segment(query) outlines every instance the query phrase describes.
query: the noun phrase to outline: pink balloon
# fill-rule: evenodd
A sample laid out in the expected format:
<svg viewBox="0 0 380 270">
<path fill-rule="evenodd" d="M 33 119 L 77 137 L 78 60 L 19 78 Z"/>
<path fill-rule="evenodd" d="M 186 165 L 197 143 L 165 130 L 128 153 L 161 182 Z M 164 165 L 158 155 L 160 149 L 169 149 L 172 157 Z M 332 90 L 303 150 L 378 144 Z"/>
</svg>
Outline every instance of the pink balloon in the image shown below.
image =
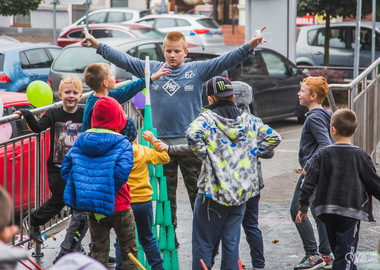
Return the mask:
<svg viewBox="0 0 380 270">
<path fill-rule="evenodd" d="M 12 135 L 12 127 L 10 123 L 0 124 L 0 143 L 4 142 L 10 139 Z"/>
<path fill-rule="evenodd" d="M 132 104 L 138 108 L 140 109 L 144 109 L 145 107 L 145 96 L 142 92 L 138 92 L 132 99 Z"/>
</svg>

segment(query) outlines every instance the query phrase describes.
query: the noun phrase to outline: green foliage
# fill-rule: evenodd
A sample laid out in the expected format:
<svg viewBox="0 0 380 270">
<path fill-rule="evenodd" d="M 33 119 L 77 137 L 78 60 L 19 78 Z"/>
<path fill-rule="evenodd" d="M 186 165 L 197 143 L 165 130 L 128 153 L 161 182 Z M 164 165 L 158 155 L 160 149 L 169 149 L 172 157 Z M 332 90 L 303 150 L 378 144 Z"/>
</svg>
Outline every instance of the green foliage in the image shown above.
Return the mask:
<svg viewBox="0 0 380 270">
<path fill-rule="evenodd" d="M 298 16 L 303 16 L 307 13 L 313 13 L 318 15 L 322 15 L 326 20 L 326 14 L 328 14 L 332 17 L 342 16 L 343 17 L 347 17 L 352 15 L 355 17 L 356 14 L 357 0 L 333 0 L 335 1 L 327 0 L 298 0 L 297 8 L 297 12 Z M 372 0 L 362 0 L 362 16 L 369 15 L 372 11 L 371 9 L 372 5 Z M 379 8 L 380 0 L 376 0 L 377 2 L 377 6 Z"/>
<path fill-rule="evenodd" d="M 40 4 L 42 0 L 0 0 L 0 15 L 4 16 L 21 15 L 27 15 L 32 10 L 36 10 Z"/>
</svg>

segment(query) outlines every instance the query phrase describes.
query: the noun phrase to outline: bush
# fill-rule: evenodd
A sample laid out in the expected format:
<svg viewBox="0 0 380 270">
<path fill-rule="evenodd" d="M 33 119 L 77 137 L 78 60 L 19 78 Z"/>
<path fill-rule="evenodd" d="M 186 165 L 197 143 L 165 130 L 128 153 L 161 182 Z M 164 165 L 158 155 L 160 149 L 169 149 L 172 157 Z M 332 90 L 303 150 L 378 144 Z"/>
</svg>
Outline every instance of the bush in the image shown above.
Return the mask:
<svg viewBox="0 0 380 270">
<path fill-rule="evenodd" d="M 343 83 L 345 78 L 346 78 L 346 75 L 344 71 L 328 69 L 313 69 L 309 71 L 310 76 L 324 76 L 327 81 L 327 83 Z"/>
</svg>

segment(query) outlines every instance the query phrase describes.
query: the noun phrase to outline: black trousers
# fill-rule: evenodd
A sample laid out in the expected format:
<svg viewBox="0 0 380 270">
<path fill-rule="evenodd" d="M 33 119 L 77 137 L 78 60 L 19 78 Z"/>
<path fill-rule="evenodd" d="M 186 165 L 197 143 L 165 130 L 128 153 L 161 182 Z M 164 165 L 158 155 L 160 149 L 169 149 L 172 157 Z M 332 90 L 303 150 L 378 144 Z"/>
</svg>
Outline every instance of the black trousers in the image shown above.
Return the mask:
<svg viewBox="0 0 380 270">
<path fill-rule="evenodd" d="M 65 186 L 65 182 L 62 178 L 59 171 L 48 172 L 48 178 L 49 188 L 52 196 L 35 211 L 31 213 L 31 225 L 34 226 L 44 225 L 46 223 L 57 214 L 61 211 L 64 206 L 65 206 L 63 197 Z"/>
<path fill-rule="evenodd" d="M 357 268 L 354 263 L 356 253 L 359 239 L 360 220 L 334 214 L 323 214 L 318 217 L 325 223 L 325 224 L 331 248 L 334 255 L 334 259 L 332 269 L 337 270 L 356 270 Z"/>
</svg>

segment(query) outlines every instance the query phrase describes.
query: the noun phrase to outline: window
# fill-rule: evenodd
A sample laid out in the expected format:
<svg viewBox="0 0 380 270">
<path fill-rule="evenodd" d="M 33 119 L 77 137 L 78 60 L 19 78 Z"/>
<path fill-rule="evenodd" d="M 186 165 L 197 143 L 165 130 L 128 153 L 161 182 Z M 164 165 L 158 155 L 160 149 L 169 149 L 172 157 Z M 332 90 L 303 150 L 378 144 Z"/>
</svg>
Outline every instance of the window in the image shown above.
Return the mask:
<svg viewBox="0 0 380 270">
<path fill-rule="evenodd" d="M 372 49 L 372 30 L 367 28 L 361 28 L 360 35 L 360 45 L 361 45 L 360 49 L 363 50 L 371 51 Z M 356 30 L 355 28 L 352 28 L 351 32 L 352 40 L 351 44 L 351 48 L 355 48 L 355 41 L 354 43 Z M 380 37 L 377 33 L 376 35 L 375 44 L 376 51 L 380 50 Z"/>
<path fill-rule="evenodd" d="M 142 20 L 140 23 L 153 27 L 154 21 L 154 19 L 149 19 L 145 20 Z"/>
<path fill-rule="evenodd" d="M 131 13 L 115 12 L 109 12 L 108 15 L 107 22 L 110 23 L 116 22 L 115 23 L 127 21 L 132 19 L 132 15 Z"/>
<path fill-rule="evenodd" d="M 158 18 L 157 20 L 156 18 L 156 23 L 155 27 L 158 28 L 165 28 L 176 27 L 176 24 L 174 19 L 168 18 Z"/>
<path fill-rule="evenodd" d="M 266 73 L 265 72 L 262 65 L 257 53 L 254 55 L 250 55 L 242 64 L 242 75 L 250 76 L 253 75 L 263 75 Z M 241 73 L 241 65 L 238 65 L 237 67 L 238 73 Z"/>
<path fill-rule="evenodd" d="M 111 0 L 111 7 L 128 7 L 128 0 Z"/>
<path fill-rule="evenodd" d="M 156 45 L 154 44 L 146 44 L 138 47 L 138 53 L 137 58 L 142 59 L 140 60 L 145 60 L 146 56 L 149 56 L 149 60 L 159 60 L 156 49 Z"/>
<path fill-rule="evenodd" d="M 13 25 L 16 26 L 29 26 L 31 25 L 31 21 L 30 14 L 24 16 L 22 15 L 15 15 L 13 18 Z"/>
<path fill-rule="evenodd" d="M 196 21 L 203 26 L 208 28 L 212 28 L 216 29 L 220 27 L 219 26 L 217 22 L 213 19 L 200 19 Z"/>
<path fill-rule="evenodd" d="M 79 39 L 83 39 L 85 36 L 83 32 L 83 30 L 77 30 L 79 31 L 74 31 L 68 34 L 68 37 L 71 38 Z M 91 31 L 91 30 L 92 29 L 88 30 Z"/>
<path fill-rule="evenodd" d="M 175 20 L 177 21 L 177 25 L 180 26 L 191 26 L 191 24 L 185 20 L 179 19 Z"/>
<path fill-rule="evenodd" d="M 20 54 L 20 58 L 21 64 L 23 69 L 46 68 L 50 67 L 51 63 L 51 62 L 48 56 L 44 50 L 45 49 L 35 49 L 31 50 L 28 50 L 21 53 Z"/>
<path fill-rule="evenodd" d="M 0 71 L 3 71 L 4 65 L 4 54 L 0 54 Z"/>
<path fill-rule="evenodd" d="M 81 18 L 86 15 L 86 10 L 85 5 L 73 5 L 72 10 L 72 22 L 75 22 Z M 83 23 L 78 23 L 81 24 L 85 24 Z"/>
<path fill-rule="evenodd" d="M 307 36 L 307 41 L 309 45 L 313 45 L 316 35 L 317 31 L 317 29 L 312 30 L 308 31 Z"/>
<path fill-rule="evenodd" d="M 109 30 L 105 29 L 93 29 L 92 31 L 92 35 L 96 38 L 105 38 L 109 37 Z"/>
<path fill-rule="evenodd" d="M 109 30 L 109 37 L 120 38 L 122 38 L 127 37 L 125 38 L 135 37 L 132 34 L 118 30 Z"/>
<path fill-rule="evenodd" d="M 46 49 L 50 54 L 53 61 L 58 55 L 61 51 L 60 49 L 52 48 L 48 48 Z"/>
<path fill-rule="evenodd" d="M 88 16 L 88 20 L 89 24 L 92 23 L 104 23 L 106 18 L 107 13 L 105 12 L 100 12 Z M 86 20 L 84 19 L 78 24 L 81 25 L 82 25 L 86 24 Z"/>
<path fill-rule="evenodd" d="M 346 43 L 345 32 L 346 34 L 345 28 L 331 28 L 330 31 L 330 47 L 333 48 L 346 48 Z M 325 42 L 325 28 L 319 30 L 317 35 L 316 44 L 318 46 L 324 46 Z"/>
<path fill-rule="evenodd" d="M 268 75 L 273 76 L 284 76 L 287 74 L 287 70 L 286 65 L 283 59 L 280 57 L 270 52 L 264 51 L 261 52 L 261 53 L 267 68 L 268 74 Z"/>
</svg>

